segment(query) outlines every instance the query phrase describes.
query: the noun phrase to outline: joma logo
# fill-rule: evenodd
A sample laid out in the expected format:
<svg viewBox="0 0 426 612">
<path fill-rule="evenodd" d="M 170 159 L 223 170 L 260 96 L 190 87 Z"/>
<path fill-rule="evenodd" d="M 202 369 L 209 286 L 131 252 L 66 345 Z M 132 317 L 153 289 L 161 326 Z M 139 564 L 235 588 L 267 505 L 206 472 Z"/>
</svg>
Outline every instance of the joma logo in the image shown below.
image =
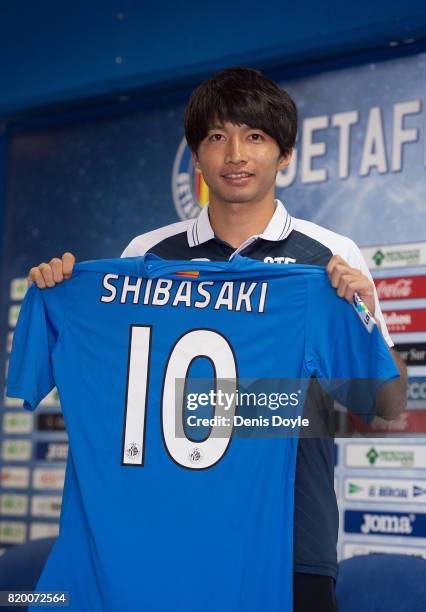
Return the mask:
<svg viewBox="0 0 426 612">
<path fill-rule="evenodd" d="M 365 534 L 374 533 L 385 533 L 406 535 L 412 533 L 413 529 L 411 524 L 415 517 L 406 515 L 400 516 L 394 515 L 363 514 L 364 523 L 361 526 L 361 532 Z"/>
</svg>

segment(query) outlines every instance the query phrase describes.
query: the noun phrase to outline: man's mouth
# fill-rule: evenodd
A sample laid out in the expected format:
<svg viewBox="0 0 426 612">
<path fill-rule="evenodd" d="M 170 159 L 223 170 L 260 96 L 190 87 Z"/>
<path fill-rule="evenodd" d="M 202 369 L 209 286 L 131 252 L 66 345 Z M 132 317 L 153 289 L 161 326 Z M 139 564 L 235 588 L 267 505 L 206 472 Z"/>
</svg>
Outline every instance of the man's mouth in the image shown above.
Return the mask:
<svg viewBox="0 0 426 612">
<path fill-rule="evenodd" d="M 232 173 L 228 173 L 221 175 L 224 180 L 229 183 L 236 185 L 243 185 L 247 183 L 253 175 L 253 173 L 245 172 L 234 172 Z"/>
</svg>

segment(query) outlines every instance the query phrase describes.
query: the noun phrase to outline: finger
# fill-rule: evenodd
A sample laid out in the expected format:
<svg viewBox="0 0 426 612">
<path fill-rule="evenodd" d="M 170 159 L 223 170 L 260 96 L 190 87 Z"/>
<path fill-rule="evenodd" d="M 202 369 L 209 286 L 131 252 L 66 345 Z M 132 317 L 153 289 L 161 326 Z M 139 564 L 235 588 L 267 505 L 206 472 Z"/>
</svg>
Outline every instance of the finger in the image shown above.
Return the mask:
<svg viewBox="0 0 426 612">
<path fill-rule="evenodd" d="M 351 280 L 352 279 L 361 282 L 367 278 L 359 271 L 351 267 L 345 263 L 338 263 L 334 268 L 329 278 L 333 287 L 337 288 L 340 282 L 340 278 L 344 277 Z"/>
<path fill-rule="evenodd" d="M 339 286 L 342 278 L 351 278 L 350 269 L 343 265 L 339 264 L 334 267 L 334 268 L 329 277 L 329 279 L 333 287 L 336 288 Z"/>
<path fill-rule="evenodd" d="M 72 274 L 72 272 L 75 262 L 75 258 L 73 254 L 69 252 L 67 252 L 63 254 L 62 259 L 62 270 L 64 278 L 70 278 Z"/>
<path fill-rule="evenodd" d="M 356 291 L 357 293 L 356 284 L 357 283 L 348 283 L 343 297 L 348 301 L 351 302 L 355 293 Z"/>
<path fill-rule="evenodd" d="M 32 267 L 27 278 L 28 284 L 29 287 L 32 283 L 35 283 L 37 287 L 41 288 L 42 289 L 46 287 L 46 284 L 43 276 L 41 272 L 38 267 Z"/>
<path fill-rule="evenodd" d="M 341 278 L 339 283 L 337 287 L 337 296 L 345 298 L 346 295 L 348 291 L 349 284 L 349 280 L 345 278 Z"/>
<path fill-rule="evenodd" d="M 52 271 L 53 280 L 56 284 L 63 281 L 62 260 L 58 258 L 53 258 L 49 263 L 50 266 Z"/>
<path fill-rule="evenodd" d="M 360 292 L 363 291 L 365 295 L 369 291 L 370 287 L 369 283 L 358 276 L 360 275 L 352 273 L 344 273 L 339 277 L 338 282 L 336 286 L 338 295 L 341 297 L 344 297 L 349 300 L 353 299 L 353 295 L 356 291 Z"/>
<path fill-rule="evenodd" d="M 372 299 L 374 303 L 374 295 L 372 287 L 369 282 L 361 282 L 357 279 L 352 279 L 348 284 L 346 290 L 345 296 L 348 301 L 352 301 L 354 294 L 358 293 L 361 299 L 368 305 Z"/>
<path fill-rule="evenodd" d="M 55 284 L 53 277 L 53 273 L 52 269 L 50 265 L 44 262 L 38 266 L 42 274 L 47 287 L 53 287 Z"/>
<path fill-rule="evenodd" d="M 336 266 L 341 263 L 346 263 L 338 254 L 332 256 L 328 263 L 326 267 L 327 274 L 330 276 L 333 272 Z"/>
</svg>

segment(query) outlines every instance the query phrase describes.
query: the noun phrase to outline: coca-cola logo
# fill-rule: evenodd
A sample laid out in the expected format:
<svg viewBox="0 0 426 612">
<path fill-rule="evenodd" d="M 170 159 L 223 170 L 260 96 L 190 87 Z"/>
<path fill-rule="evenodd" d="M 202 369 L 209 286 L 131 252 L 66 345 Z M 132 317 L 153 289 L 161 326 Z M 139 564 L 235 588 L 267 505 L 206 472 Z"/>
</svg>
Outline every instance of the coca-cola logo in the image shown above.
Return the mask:
<svg viewBox="0 0 426 612">
<path fill-rule="evenodd" d="M 412 291 L 412 279 L 406 278 L 399 278 L 394 281 L 384 280 L 379 281 L 376 286 L 378 294 L 379 299 L 393 299 L 410 298 Z"/>
<path fill-rule="evenodd" d="M 379 278 L 375 280 L 376 287 L 379 299 L 383 300 L 404 299 L 426 298 L 426 275 L 420 275 L 414 276 L 409 275 L 402 277 Z"/>
</svg>

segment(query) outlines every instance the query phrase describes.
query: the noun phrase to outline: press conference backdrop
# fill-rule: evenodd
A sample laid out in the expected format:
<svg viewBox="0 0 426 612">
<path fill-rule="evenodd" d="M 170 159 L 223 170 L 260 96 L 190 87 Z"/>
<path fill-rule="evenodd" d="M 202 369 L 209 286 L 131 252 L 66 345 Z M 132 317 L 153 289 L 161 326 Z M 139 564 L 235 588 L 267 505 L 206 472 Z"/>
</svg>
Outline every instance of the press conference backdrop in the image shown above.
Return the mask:
<svg viewBox="0 0 426 612">
<path fill-rule="evenodd" d="M 426 557 L 426 225 L 425 140 L 426 54 L 378 64 L 371 64 L 281 83 L 296 100 L 301 117 L 296 153 L 289 169 L 277 176 L 277 193 L 293 216 L 305 218 L 353 238 L 361 247 L 374 275 L 391 334 L 409 367 L 409 407 L 405 414 L 391 424 L 391 437 L 368 438 L 359 430 L 350 438 L 336 440 L 336 487 L 341 514 L 339 558 L 366 552 L 405 552 Z M 182 133 L 183 105 L 163 106 L 142 111 L 41 128 L 13 135 L 8 146 L 6 206 L 1 294 L 2 342 L 6 370 L 16 320 L 26 288 L 25 278 L 29 267 L 70 250 L 81 260 L 118 256 L 133 236 L 167 223 L 194 216 L 208 200 L 208 189 L 196 173 Z M 0 549 L 4 551 L 16 543 L 57 533 L 67 448 L 67 440 L 56 391 L 47 396 L 34 415 L 21 409 L 19 401 L 4 397 L 1 419 Z M 406 431 L 419 432 L 413 436 L 402 436 Z"/>
</svg>

